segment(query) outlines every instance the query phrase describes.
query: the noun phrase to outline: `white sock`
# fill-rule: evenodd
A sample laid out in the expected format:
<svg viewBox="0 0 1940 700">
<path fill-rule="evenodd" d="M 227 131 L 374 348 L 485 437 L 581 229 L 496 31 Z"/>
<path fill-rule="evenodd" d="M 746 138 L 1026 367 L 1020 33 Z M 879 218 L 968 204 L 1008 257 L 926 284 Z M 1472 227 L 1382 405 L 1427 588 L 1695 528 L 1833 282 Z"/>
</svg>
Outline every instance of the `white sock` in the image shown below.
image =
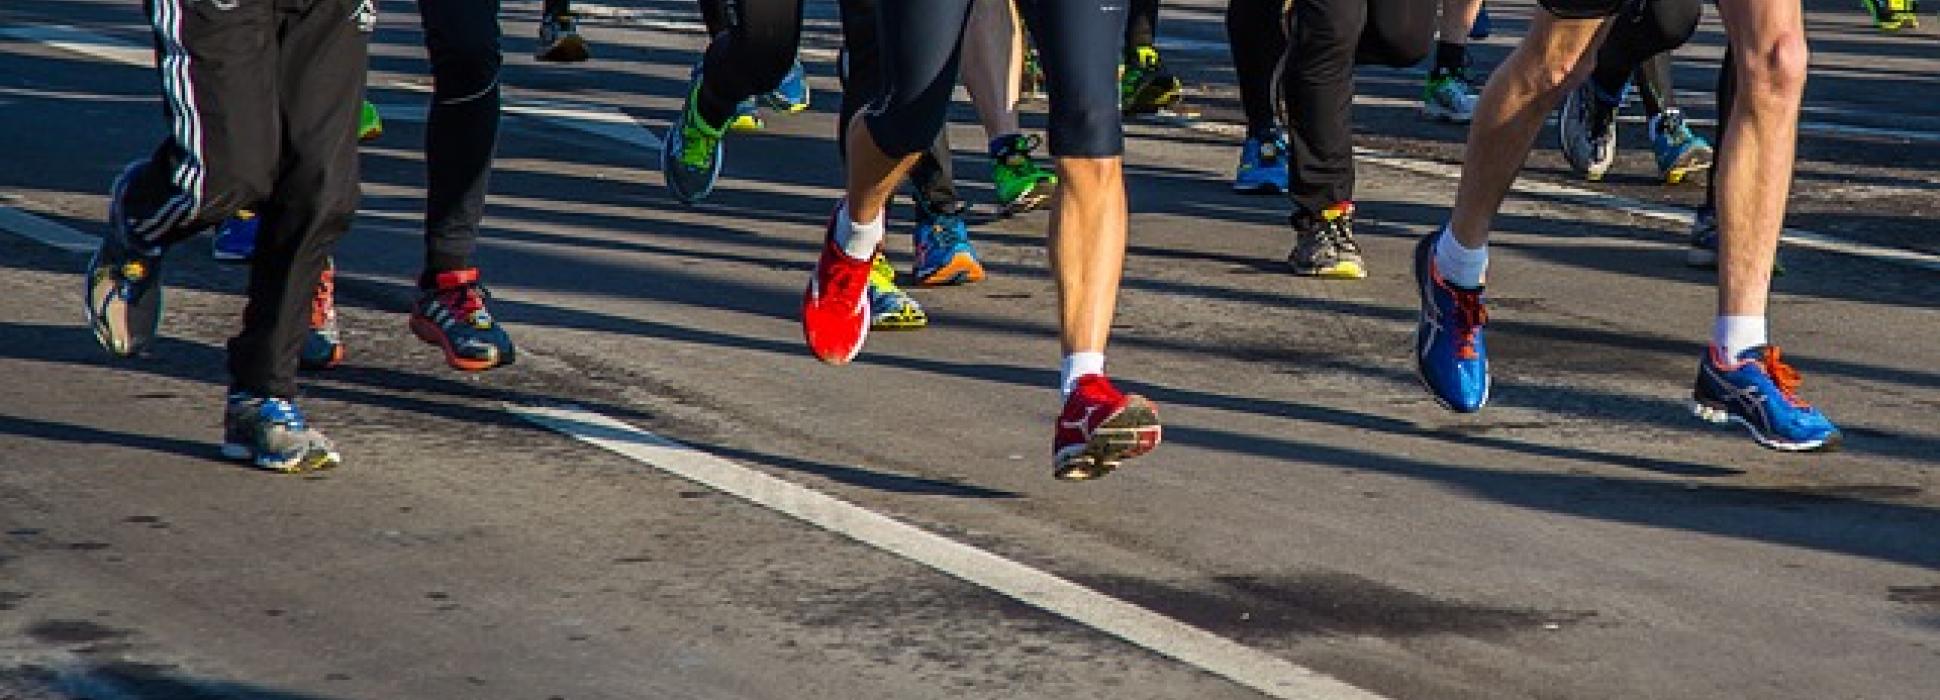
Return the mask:
<svg viewBox="0 0 1940 700">
<path fill-rule="evenodd" d="M 1715 318 L 1712 340 L 1713 345 L 1721 349 L 1727 361 L 1735 361 L 1741 353 L 1749 349 L 1768 343 L 1767 320 L 1764 316 L 1720 315 Z"/>
<path fill-rule="evenodd" d="M 1092 374 L 1103 374 L 1106 356 L 1101 352 L 1078 352 L 1065 355 L 1061 363 L 1060 380 L 1062 395 L 1068 397 L 1073 390 L 1078 378 Z"/>
<path fill-rule="evenodd" d="M 835 235 L 836 242 L 848 257 L 859 260 L 871 260 L 884 237 L 886 229 L 883 216 L 879 213 L 874 221 L 863 223 L 853 222 L 846 202 L 838 214 Z"/>
<path fill-rule="evenodd" d="M 1457 286 L 1470 289 L 1482 288 L 1488 264 L 1488 248 L 1486 242 L 1480 248 L 1470 249 L 1460 243 L 1445 224 L 1436 242 L 1434 252 L 1435 264 L 1443 280 Z"/>
</svg>

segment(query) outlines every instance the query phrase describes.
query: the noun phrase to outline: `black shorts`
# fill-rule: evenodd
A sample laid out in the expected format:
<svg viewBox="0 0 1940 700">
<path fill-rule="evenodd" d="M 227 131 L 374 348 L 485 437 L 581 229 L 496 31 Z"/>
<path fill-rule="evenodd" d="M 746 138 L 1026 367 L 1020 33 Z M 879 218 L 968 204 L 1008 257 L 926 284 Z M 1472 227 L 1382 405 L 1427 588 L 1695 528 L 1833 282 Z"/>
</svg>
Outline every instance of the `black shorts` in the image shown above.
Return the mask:
<svg viewBox="0 0 1940 700">
<path fill-rule="evenodd" d="M 1604 18 L 1620 14 L 1641 0 L 1540 0 L 1543 7 L 1554 16 L 1563 19 L 1593 19 Z"/>
</svg>

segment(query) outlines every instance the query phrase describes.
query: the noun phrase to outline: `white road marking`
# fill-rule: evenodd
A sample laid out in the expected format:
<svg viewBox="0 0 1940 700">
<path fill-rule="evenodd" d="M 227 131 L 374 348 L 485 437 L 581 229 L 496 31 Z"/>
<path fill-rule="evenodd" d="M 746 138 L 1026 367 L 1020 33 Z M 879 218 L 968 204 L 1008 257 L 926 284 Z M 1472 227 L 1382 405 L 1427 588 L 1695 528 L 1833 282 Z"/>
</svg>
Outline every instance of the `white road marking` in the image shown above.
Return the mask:
<svg viewBox="0 0 1940 700">
<path fill-rule="evenodd" d="M 91 236 L 67 226 L 13 207 L 0 206 L 0 229 L 60 250 L 77 253 L 91 253 L 99 247 L 101 239 L 95 236 Z"/>
<path fill-rule="evenodd" d="M 507 409 L 526 420 L 644 464 L 746 500 L 910 560 L 1278 698 L 1313 700 L 1371 699 L 1379 696 L 1274 656 L 981 549 L 952 540 L 814 490 L 717 457 L 600 414 L 578 408 L 513 405 Z"/>
<path fill-rule="evenodd" d="M 54 48 L 114 63 L 145 68 L 153 67 L 155 58 L 153 47 L 136 44 L 71 26 L 54 24 L 50 25 L 16 26 L 0 27 L 0 37 L 39 43 Z"/>
</svg>

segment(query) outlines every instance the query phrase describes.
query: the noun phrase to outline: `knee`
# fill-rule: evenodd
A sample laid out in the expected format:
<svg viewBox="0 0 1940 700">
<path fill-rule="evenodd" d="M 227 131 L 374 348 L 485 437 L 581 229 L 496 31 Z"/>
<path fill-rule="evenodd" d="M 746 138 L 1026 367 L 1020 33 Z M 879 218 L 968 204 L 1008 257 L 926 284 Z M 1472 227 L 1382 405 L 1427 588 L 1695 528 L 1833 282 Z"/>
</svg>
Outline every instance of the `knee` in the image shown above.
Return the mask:
<svg viewBox="0 0 1940 700">
<path fill-rule="evenodd" d="M 494 87 L 498 79 L 502 61 L 501 53 L 495 40 L 478 39 L 443 44 L 430 51 L 435 93 L 443 100 L 461 99 L 482 94 Z"/>
<path fill-rule="evenodd" d="M 1794 102 L 1802 96 L 1807 76 L 1809 52 L 1803 33 L 1788 31 L 1758 45 L 1734 47 L 1739 73 L 1739 95 L 1756 99 L 1780 99 Z"/>
<path fill-rule="evenodd" d="M 1059 157 L 1102 158 L 1123 155 L 1123 145 L 1121 113 L 1116 102 L 1092 100 L 1061 108 L 1055 102 L 1050 117 L 1049 146 L 1052 154 Z"/>
</svg>

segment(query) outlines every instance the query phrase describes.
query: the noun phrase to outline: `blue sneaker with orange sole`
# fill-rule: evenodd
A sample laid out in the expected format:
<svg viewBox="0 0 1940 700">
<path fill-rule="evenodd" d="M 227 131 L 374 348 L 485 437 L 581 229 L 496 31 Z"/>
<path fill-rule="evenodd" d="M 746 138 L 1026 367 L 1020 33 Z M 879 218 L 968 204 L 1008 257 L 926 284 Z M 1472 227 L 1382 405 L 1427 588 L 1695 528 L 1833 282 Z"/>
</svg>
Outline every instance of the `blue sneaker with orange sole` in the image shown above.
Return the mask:
<svg viewBox="0 0 1940 700">
<path fill-rule="evenodd" d="M 1421 308 L 1415 336 L 1417 376 L 1443 407 L 1456 412 L 1476 413 L 1487 403 L 1491 387 L 1484 333 L 1487 317 L 1482 288 L 1468 289 L 1444 281 L 1435 266 L 1435 243 L 1441 234 L 1437 232 L 1424 237 L 1416 247 L 1414 270 L 1421 301 Z"/>
<path fill-rule="evenodd" d="M 961 202 L 934 208 L 923 204 L 917 204 L 917 223 L 912 235 L 916 262 L 911 276 L 922 286 L 940 286 L 982 282 L 986 273 L 969 238 L 967 227 L 963 217 L 964 206 Z"/>
</svg>

